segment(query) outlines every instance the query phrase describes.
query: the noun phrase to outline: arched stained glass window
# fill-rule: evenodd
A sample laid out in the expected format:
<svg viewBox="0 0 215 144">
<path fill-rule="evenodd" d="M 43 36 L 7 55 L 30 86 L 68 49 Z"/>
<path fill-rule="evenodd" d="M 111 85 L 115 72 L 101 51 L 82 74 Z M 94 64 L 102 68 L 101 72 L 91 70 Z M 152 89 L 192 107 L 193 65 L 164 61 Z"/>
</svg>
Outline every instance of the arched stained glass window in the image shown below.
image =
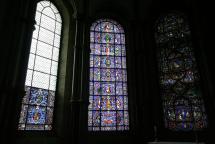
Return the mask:
<svg viewBox="0 0 215 144">
<path fill-rule="evenodd" d="M 107 19 L 101 19 L 92 24 L 91 28 L 90 37 L 90 50 L 91 48 L 90 57 L 90 71 L 89 94 L 89 100 L 90 104 L 88 108 L 88 131 L 118 131 L 129 130 L 128 100 L 127 79 L 126 60 L 125 37 L 124 30 L 119 24 L 114 21 Z"/>
<path fill-rule="evenodd" d="M 166 128 L 176 131 L 189 131 L 194 130 L 194 131 L 203 129 L 207 127 L 207 120 L 200 85 L 200 76 L 197 68 L 196 61 L 195 56 L 194 58 L 193 48 L 191 40 L 191 34 L 189 26 L 187 20 L 183 15 L 177 14 L 169 14 L 157 20 L 156 28 L 155 37 L 158 48 L 159 69 L 160 73 L 160 78 L 161 94 L 163 101 L 164 119 Z"/>
<path fill-rule="evenodd" d="M 58 63 L 59 54 L 60 46 L 61 26 L 62 24 L 61 17 L 57 9 L 51 2 L 47 1 L 42 1 L 37 3 L 36 13 L 35 18 L 36 23 L 35 28 L 36 28 L 33 33 L 28 64 L 28 66 L 25 84 L 26 94 L 22 101 L 22 105 L 19 122 L 18 130 L 51 130 L 52 128 L 53 116 L 55 96 L 56 86 L 57 81 Z"/>
</svg>

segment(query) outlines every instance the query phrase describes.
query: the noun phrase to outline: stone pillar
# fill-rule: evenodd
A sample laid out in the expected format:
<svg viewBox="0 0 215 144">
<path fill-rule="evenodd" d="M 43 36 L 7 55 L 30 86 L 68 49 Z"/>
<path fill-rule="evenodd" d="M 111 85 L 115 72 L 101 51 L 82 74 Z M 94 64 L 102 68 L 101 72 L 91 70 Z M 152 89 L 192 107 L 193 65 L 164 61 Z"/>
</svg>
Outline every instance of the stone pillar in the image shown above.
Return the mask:
<svg viewBox="0 0 215 144">
<path fill-rule="evenodd" d="M 87 84 L 85 83 L 83 83 L 83 76 L 84 58 L 84 54 L 85 38 L 85 22 L 83 18 L 83 16 L 78 14 L 79 15 L 75 15 L 74 18 L 76 22 L 76 28 L 74 50 L 73 72 L 71 96 L 70 101 L 71 108 L 71 112 L 69 118 L 69 131 L 72 133 L 68 135 L 68 142 L 75 143 L 77 144 L 80 143 L 81 132 L 80 127 L 82 124 L 82 118 L 81 107 L 82 107 L 84 103 L 83 96 L 83 85 Z"/>
<path fill-rule="evenodd" d="M 27 64 L 28 60 L 28 48 L 30 51 L 31 34 L 32 36 L 34 22 L 33 5 L 33 1 L 23 0 L 18 1 L 8 1 L 2 4 L 6 7 L 4 23 L 4 27 L 0 28 L 4 36 L 3 40 L 1 44 L 2 44 L 3 51 L 1 53 L 3 60 L 1 60 L 1 64 L 2 70 L 0 74 L 1 79 L 0 86 L 1 87 L 0 94 L 0 120 L 1 126 L 0 133 L 2 134 L 0 139 L 0 143 L 6 140 L 8 144 L 9 142 L 14 140 L 16 133 L 22 97 L 25 95 L 24 86 L 25 77 Z"/>
</svg>

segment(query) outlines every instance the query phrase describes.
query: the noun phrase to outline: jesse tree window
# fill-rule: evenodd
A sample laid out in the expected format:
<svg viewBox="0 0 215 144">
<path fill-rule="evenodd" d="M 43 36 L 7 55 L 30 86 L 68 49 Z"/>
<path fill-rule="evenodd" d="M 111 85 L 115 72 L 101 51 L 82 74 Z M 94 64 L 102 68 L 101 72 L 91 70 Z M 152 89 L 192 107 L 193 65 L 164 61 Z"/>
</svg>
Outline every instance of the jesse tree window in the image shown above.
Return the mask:
<svg viewBox="0 0 215 144">
<path fill-rule="evenodd" d="M 88 108 L 88 131 L 120 131 L 129 130 L 128 100 L 127 79 L 126 59 L 125 36 L 123 28 L 116 22 L 112 20 L 108 19 L 101 19 L 92 24 L 91 28 L 90 37 L 90 50 L 91 48 L 90 57 L 90 71 L 89 94 L 89 100 L 90 104 Z"/>
</svg>

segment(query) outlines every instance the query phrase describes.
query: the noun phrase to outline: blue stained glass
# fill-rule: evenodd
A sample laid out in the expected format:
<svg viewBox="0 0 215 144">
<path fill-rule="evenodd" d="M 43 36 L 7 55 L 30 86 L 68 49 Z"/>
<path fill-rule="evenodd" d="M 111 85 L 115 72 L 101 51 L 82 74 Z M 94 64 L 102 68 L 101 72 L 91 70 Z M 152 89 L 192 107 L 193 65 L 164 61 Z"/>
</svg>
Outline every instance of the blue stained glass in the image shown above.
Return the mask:
<svg viewBox="0 0 215 144">
<path fill-rule="evenodd" d="M 91 110 L 92 110 L 93 104 L 93 96 L 89 96 L 89 102 L 88 109 Z"/>
<path fill-rule="evenodd" d="M 101 37 L 102 35 L 102 41 L 99 41 L 103 43 L 113 44 L 114 42 L 114 34 L 110 33 L 102 33 Z"/>
<path fill-rule="evenodd" d="M 118 68 L 122 68 L 122 64 L 121 57 L 115 57 L 115 67 Z"/>
<path fill-rule="evenodd" d="M 121 49 L 122 53 L 122 56 L 126 56 L 126 53 L 125 46 L 122 46 L 122 51 Z M 123 61 L 124 61 L 124 60 L 123 59 Z"/>
<path fill-rule="evenodd" d="M 126 68 L 126 58 L 124 57 L 122 57 L 122 68 Z"/>
<path fill-rule="evenodd" d="M 28 104 L 29 100 L 31 87 L 26 86 L 25 89 L 26 93 L 23 99 L 22 100 L 23 105 L 24 104 Z"/>
<path fill-rule="evenodd" d="M 22 105 L 22 108 L 20 116 L 21 114 L 20 118 L 21 117 L 19 121 L 19 123 L 25 123 L 26 121 L 27 111 L 28 109 L 28 105 Z"/>
<path fill-rule="evenodd" d="M 127 83 L 123 83 L 123 95 L 127 95 Z"/>
<path fill-rule="evenodd" d="M 92 24 L 90 35 L 90 50 L 91 48 L 90 57 L 90 61 L 89 80 L 90 78 L 89 87 L 89 93 L 88 120 L 88 131 L 118 131 L 129 130 L 128 102 L 127 82 L 126 59 L 125 38 L 123 29 L 117 22 L 105 19 L 104 20 L 100 20 Z"/>
<path fill-rule="evenodd" d="M 53 108 L 49 107 L 47 107 L 46 118 L 46 124 L 52 124 L 53 118 L 52 120 L 53 114 Z"/>
<path fill-rule="evenodd" d="M 98 56 L 97 56 L 93 57 L 94 66 L 93 64 L 92 68 L 93 66 L 96 67 L 100 67 L 101 64 L 100 59 L 102 59 Z"/>
<path fill-rule="evenodd" d="M 192 121 L 191 110 L 189 107 L 181 106 L 177 106 L 175 111 L 176 113 L 175 112 L 176 118 L 176 120 L 179 121 Z"/>
<path fill-rule="evenodd" d="M 101 69 L 101 81 L 115 81 L 115 73 L 114 69 Z"/>
<path fill-rule="evenodd" d="M 33 88 L 32 86 L 31 90 L 31 94 L 29 103 L 32 104 L 45 106 L 47 105 L 47 101 L 48 95 L 48 93 L 49 95 L 48 90 L 41 89 L 37 88 Z"/>
<path fill-rule="evenodd" d="M 124 111 L 124 121 L 125 125 L 129 125 L 129 116 L 128 111 Z M 128 127 L 127 126 L 127 128 L 128 128 Z"/>
<path fill-rule="evenodd" d="M 124 109 L 123 105 L 124 107 L 124 102 L 123 97 L 125 96 L 117 96 L 116 98 L 116 102 L 117 110 L 123 110 Z"/>
<path fill-rule="evenodd" d="M 101 23 L 101 31 L 108 32 L 113 32 L 114 28 L 112 24 L 109 22 L 104 22 L 106 23 Z"/>
<path fill-rule="evenodd" d="M 88 111 L 88 120 L 89 118 L 88 122 L 88 126 L 92 126 L 92 111 Z M 91 109 L 90 106 L 89 109 Z M 88 128 L 89 130 L 89 127 Z M 92 130 L 92 129 L 91 128 L 91 130 Z"/>
<path fill-rule="evenodd" d="M 94 96 L 93 99 L 93 110 L 100 110 L 101 104 L 100 96 Z"/>
<path fill-rule="evenodd" d="M 30 124 L 26 124 L 25 128 L 26 126 L 25 130 L 44 130 L 44 125 L 40 125 Z M 24 129 L 23 128 L 23 130 L 24 130 Z"/>
<path fill-rule="evenodd" d="M 99 33 L 95 32 L 94 35 L 95 39 L 94 39 L 96 43 L 101 43 L 102 42 L 101 33 L 97 32 Z"/>
<path fill-rule="evenodd" d="M 94 67 L 94 57 L 91 56 L 90 59 L 90 67 Z"/>
<path fill-rule="evenodd" d="M 110 56 L 109 57 L 105 56 L 101 56 L 101 67 L 104 68 L 114 68 L 114 57 Z"/>
<path fill-rule="evenodd" d="M 125 95 L 124 98 L 124 110 L 128 110 L 128 99 Z"/>
<path fill-rule="evenodd" d="M 121 44 L 121 38 L 120 34 L 115 34 L 115 44 Z"/>
<path fill-rule="evenodd" d="M 90 34 L 90 41 L 93 42 L 94 42 L 95 38 L 94 37 L 94 33 L 92 31 Z"/>
<path fill-rule="evenodd" d="M 90 81 L 93 81 L 94 73 L 94 69 L 92 68 L 90 68 Z"/>
<path fill-rule="evenodd" d="M 103 46 L 102 44 L 97 44 L 93 45 L 94 47 L 93 46 L 94 50 L 94 53 L 93 54 L 97 55 L 101 55 L 101 51 Z"/>
<path fill-rule="evenodd" d="M 121 44 L 125 44 L 125 35 L 121 35 Z"/>
<path fill-rule="evenodd" d="M 28 124 L 44 124 L 45 122 L 46 111 L 45 107 L 35 106 L 30 106 L 28 110 L 28 114 L 27 121 Z"/>
<path fill-rule="evenodd" d="M 123 83 L 119 82 L 117 83 L 116 84 L 116 95 L 123 95 L 123 91 L 122 84 Z"/>
<path fill-rule="evenodd" d="M 94 31 L 96 31 L 100 32 L 101 30 L 101 24 L 99 23 L 95 23 L 95 28 L 94 26 L 92 30 Z"/>
<path fill-rule="evenodd" d="M 92 43 L 90 45 L 90 54 L 95 54 L 95 45 L 96 44 Z"/>
<path fill-rule="evenodd" d="M 100 45 L 101 49 L 101 53 L 102 55 L 106 55 L 107 57 L 107 55 L 114 56 L 114 45 L 112 44 L 102 44 Z"/>
<path fill-rule="evenodd" d="M 94 83 L 92 82 L 90 82 L 89 87 L 90 95 L 93 95 L 94 91 Z"/>
<path fill-rule="evenodd" d="M 93 111 L 93 126 L 99 126 L 100 124 L 100 112 L 98 111 Z"/>
<path fill-rule="evenodd" d="M 185 16 L 180 14 L 168 14 L 158 20 L 156 27 L 155 39 L 159 50 L 158 52 L 159 64 L 160 78 L 161 94 L 163 101 L 164 119 L 165 123 L 165 127 L 171 130 L 178 131 L 194 131 L 201 130 L 207 127 L 207 118 L 202 97 L 200 85 L 200 80 L 194 55 L 192 46 L 190 29 Z"/>
<path fill-rule="evenodd" d="M 101 95 L 102 93 L 102 88 L 100 84 L 100 82 L 94 82 L 94 91 L 92 91 L 89 93 L 96 95 Z"/>
<path fill-rule="evenodd" d="M 123 111 L 118 111 L 117 114 L 117 125 L 123 125 L 124 124 L 123 119 L 124 119 L 123 116 Z"/>
<path fill-rule="evenodd" d="M 118 26 L 114 25 L 114 32 L 117 33 L 124 33 L 123 28 L 120 26 Z"/>
<path fill-rule="evenodd" d="M 102 96 L 101 106 L 102 110 L 115 110 L 116 109 L 115 98 L 114 96 Z"/>
<path fill-rule="evenodd" d="M 102 121 L 101 125 L 104 126 L 116 126 L 116 112 L 114 111 L 103 111 L 101 114 L 101 121 Z"/>
<path fill-rule="evenodd" d="M 188 83 L 192 83 L 194 80 L 194 73 L 191 71 L 187 71 L 184 77 L 183 82 Z"/>
<path fill-rule="evenodd" d="M 35 15 L 35 21 L 37 22 L 35 26 L 36 28 L 32 36 L 32 41 L 31 45 L 30 50 L 27 73 L 25 83 L 25 87 L 26 93 L 22 100 L 22 106 L 19 119 L 18 130 L 52 130 L 52 126 L 54 106 L 56 86 L 57 78 L 58 64 L 60 48 L 60 39 L 62 23 L 61 17 L 56 7 L 49 1 L 41 1 L 37 3 Z M 94 40 L 94 33 L 91 33 L 91 40 L 95 41 Z"/>
<path fill-rule="evenodd" d="M 101 74 L 100 73 L 100 69 L 96 68 L 94 68 L 94 73 L 93 71 L 94 75 L 94 81 L 100 81 Z"/>
<path fill-rule="evenodd" d="M 104 83 L 106 82 L 100 84 L 103 84 L 101 85 L 102 91 L 102 93 L 100 94 L 105 95 L 115 95 L 115 83 Z"/>
<path fill-rule="evenodd" d="M 123 75 L 122 77 L 123 73 L 122 75 L 122 69 L 116 69 L 116 75 L 115 73 L 116 77 L 116 81 L 122 81 L 123 79 Z"/>
<path fill-rule="evenodd" d="M 126 70 L 122 70 L 123 74 L 123 81 L 127 81 L 127 71 Z"/>
<path fill-rule="evenodd" d="M 110 126 L 104 126 L 106 127 L 101 127 L 101 131 L 116 131 L 116 127 Z"/>
<path fill-rule="evenodd" d="M 125 130 L 125 127 L 123 126 L 117 126 L 117 130 L 121 131 Z"/>
<path fill-rule="evenodd" d="M 115 55 L 117 56 L 121 56 L 122 54 L 122 46 L 120 45 L 115 45 Z M 123 56 L 125 56 L 124 54 Z"/>
<path fill-rule="evenodd" d="M 100 61 L 101 58 L 99 56 L 95 56 L 94 59 L 94 67 L 100 67 L 101 65 L 101 59 Z"/>
</svg>

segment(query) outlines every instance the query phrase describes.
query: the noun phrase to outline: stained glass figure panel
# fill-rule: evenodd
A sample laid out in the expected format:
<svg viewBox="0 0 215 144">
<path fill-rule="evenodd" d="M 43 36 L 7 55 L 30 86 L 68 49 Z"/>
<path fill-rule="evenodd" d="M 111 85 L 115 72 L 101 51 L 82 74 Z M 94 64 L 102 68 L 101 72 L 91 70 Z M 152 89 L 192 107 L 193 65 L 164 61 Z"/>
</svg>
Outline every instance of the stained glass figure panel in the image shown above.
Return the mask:
<svg viewBox="0 0 215 144">
<path fill-rule="evenodd" d="M 27 123 L 32 124 L 44 124 L 45 122 L 45 118 L 46 112 L 45 107 L 37 106 L 29 106 L 28 110 Z"/>
<path fill-rule="evenodd" d="M 123 108 L 124 110 L 123 105 L 125 105 L 124 100 L 123 101 L 124 96 L 120 96 L 116 97 L 116 106 L 117 110 L 123 110 Z"/>
<path fill-rule="evenodd" d="M 47 105 L 48 91 L 49 90 L 41 89 L 40 89 L 32 87 L 31 90 L 31 95 L 29 103 L 32 105 L 38 105 L 45 106 Z"/>
<path fill-rule="evenodd" d="M 102 96 L 101 99 L 101 110 L 115 110 L 116 108 L 116 103 L 115 105 L 116 99 L 115 101 L 115 96 Z"/>
<path fill-rule="evenodd" d="M 104 126 L 111 127 L 109 126 L 114 127 L 116 126 L 116 112 L 114 111 L 104 111 L 102 112 L 101 113 L 101 126 Z"/>
<path fill-rule="evenodd" d="M 115 70 L 113 69 L 101 69 L 101 74 L 100 78 L 101 76 L 101 81 L 115 81 Z"/>
<path fill-rule="evenodd" d="M 207 127 L 207 118 L 204 106 L 200 85 L 200 77 L 197 68 L 196 60 L 194 56 L 192 43 L 191 40 L 191 34 L 187 20 L 185 16 L 180 14 L 169 14 L 160 18 L 157 23 L 155 37 L 158 48 L 159 69 L 160 73 L 160 80 L 161 94 L 163 101 L 163 107 L 164 115 L 165 127 L 174 131 L 194 131 L 201 130 Z"/>
<path fill-rule="evenodd" d="M 90 50 L 91 48 L 90 57 L 90 71 L 89 94 L 88 121 L 88 131 L 120 131 L 129 130 L 129 123 L 128 104 L 127 81 L 126 59 L 125 40 L 124 32 L 122 28 L 119 24 L 114 21 L 107 19 L 102 19 L 92 24 L 91 28 L 90 37 Z"/>
<path fill-rule="evenodd" d="M 53 116 L 55 96 L 57 78 L 58 64 L 59 50 L 61 29 L 62 25 L 61 19 L 58 11 L 56 7 L 49 1 L 41 1 L 37 3 L 35 22 L 36 20 L 35 30 L 33 33 L 28 65 L 28 67 L 25 84 L 26 95 L 24 97 L 22 101 L 22 107 L 21 109 L 18 130 L 52 130 Z"/>
</svg>

